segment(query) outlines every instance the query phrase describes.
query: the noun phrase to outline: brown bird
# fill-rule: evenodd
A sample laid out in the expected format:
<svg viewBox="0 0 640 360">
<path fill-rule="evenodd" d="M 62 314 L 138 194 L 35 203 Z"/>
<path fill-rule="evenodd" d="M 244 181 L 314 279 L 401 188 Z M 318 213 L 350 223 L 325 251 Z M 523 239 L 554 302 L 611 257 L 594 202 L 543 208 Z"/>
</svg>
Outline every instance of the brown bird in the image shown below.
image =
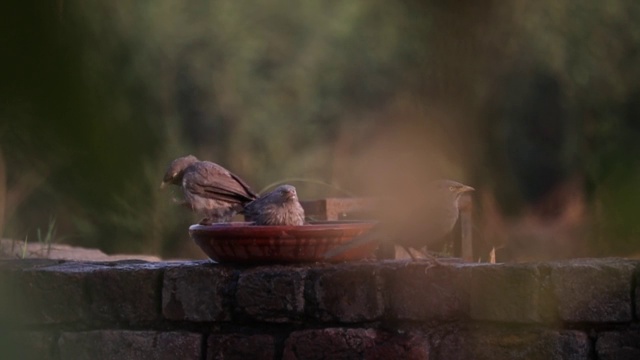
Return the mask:
<svg viewBox="0 0 640 360">
<path fill-rule="evenodd" d="M 427 206 L 417 210 L 423 220 L 420 224 L 410 223 L 416 218 L 408 219 L 396 219 L 396 221 L 382 221 L 373 229 L 367 233 L 360 236 L 348 243 L 327 252 L 324 258 L 331 258 L 361 244 L 372 241 L 385 241 L 402 247 L 415 260 L 410 248 L 418 250 L 423 247 L 436 244 L 443 240 L 445 236 L 451 232 L 459 217 L 459 199 L 462 194 L 475 189 L 471 187 L 451 180 L 438 180 L 428 184 L 426 189 L 430 200 Z M 412 229 L 418 229 L 418 234 Z"/>
<path fill-rule="evenodd" d="M 290 185 L 281 185 L 272 191 L 246 205 L 244 210 L 245 216 L 248 221 L 252 221 L 257 225 L 285 225 L 294 226 L 303 225 L 305 216 L 304 210 L 298 200 L 295 187 Z"/>
<path fill-rule="evenodd" d="M 190 155 L 178 158 L 171 162 L 165 174 L 160 188 L 170 184 L 181 186 L 185 197 L 182 204 L 187 206 L 197 213 L 204 214 L 205 218 L 199 223 L 206 224 L 214 222 L 228 222 L 235 214 L 243 211 L 243 206 L 259 197 L 251 189 L 247 183 L 237 176 L 221 166 L 215 163 L 207 161 L 199 161 L 195 156 Z"/>
</svg>

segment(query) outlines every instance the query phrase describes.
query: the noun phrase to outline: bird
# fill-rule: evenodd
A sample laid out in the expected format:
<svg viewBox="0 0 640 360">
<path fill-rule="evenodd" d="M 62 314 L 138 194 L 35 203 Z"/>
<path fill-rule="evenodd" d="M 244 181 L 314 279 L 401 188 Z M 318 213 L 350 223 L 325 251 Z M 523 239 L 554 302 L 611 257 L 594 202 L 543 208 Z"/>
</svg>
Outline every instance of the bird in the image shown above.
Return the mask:
<svg viewBox="0 0 640 360">
<path fill-rule="evenodd" d="M 182 187 L 185 199 L 181 203 L 197 213 L 204 214 L 205 218 L 199 223 L 204 225 L 219 222 L 229 222 L 236 213 L 242 213 L 245 205 L 258 198 L 258 196 L 245 181 L 218 164 L 208 161 L 201 161 L 193 155 L 188 155 L 173 160 L 167 168 L 160 187 L 163 188 L 170 184 Z"/>
<path fill-rule="evenodd" d="M 427 204 L 421 208 L 416 209 L 417 213 L 409 219 L 396 219 L 388 221 L 382 220 L 368 232 L 346 243 L 327 252 L 324 258 L 329 259 L 360 245 L 372 241 L 382 241 L 381 245 L 389 243 L 400 246 L 411 256 L 412 260 L 416 260 L 410 248 L 420 251 L 419 249 L 426 246 L 438 244 L 452 231 L 459 217 L 459 200 L 462 194 L 476 190 L 472 187 L 452 180 L 441 179 L 428 183 L 425 190 L 429 200 Z M 422 220 L 418 225 L 414 222 L 418 215 Z"/>
<path fill-rule="evenodd" d="M 245 216 L 248 221 L 253 221 L 255 225 L 278 225 L 297 226 L 304 225 L 305 214 L 303 208 L 299 202 L 295 186 L 290 185 L 280 185 L 272 191 L 258 198 L 245 206 L 244 212 Z"/>
</svg>

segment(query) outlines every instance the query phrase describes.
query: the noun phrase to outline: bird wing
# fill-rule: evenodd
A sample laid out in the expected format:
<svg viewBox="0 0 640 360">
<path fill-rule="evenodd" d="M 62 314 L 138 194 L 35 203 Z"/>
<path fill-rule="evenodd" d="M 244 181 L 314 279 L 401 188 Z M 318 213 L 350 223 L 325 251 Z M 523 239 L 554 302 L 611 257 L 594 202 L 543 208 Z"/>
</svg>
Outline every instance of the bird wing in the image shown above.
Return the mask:
<svg viewBox="0 0 640 360">
<path fill-rule="evenodd" d="M 258 194 L 254 192 L 246 182 L 236 175 L 230 172 L 229 173 L 229 174 L 243 189 L 247 195 L 249 195 L 251 200 L 254 200 L 258 198 Z"/>
<path fill-rule="evenodd" d="M 250 218 L 258 215 L 261 209 L 268 205 L 272 200 L 272 195 L 271 197 L 272 192 L 259 196 L 259 197 L 245 205 L 243 211 L 246 216 Z"/>
<path fill-rule="evenodd" d="M 183 180 L 183 186 L 185 190 L 192 194 L 212 199 L 241 204 L 254 200 L 257 196 L 244 181 L 224 168 L 212 162 L 199 162 L 189 167 L 185 172 Z"/>
</svg>

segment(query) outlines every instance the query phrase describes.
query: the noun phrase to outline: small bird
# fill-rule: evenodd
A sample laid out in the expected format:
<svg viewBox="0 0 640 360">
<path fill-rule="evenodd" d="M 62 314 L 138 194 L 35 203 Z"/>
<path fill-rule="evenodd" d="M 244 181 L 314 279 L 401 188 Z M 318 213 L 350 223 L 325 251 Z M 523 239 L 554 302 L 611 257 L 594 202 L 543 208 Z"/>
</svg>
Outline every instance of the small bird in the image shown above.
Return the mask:
<svg viewBox="0 0 640 360">
<path fill-rule="evenodd" d="M 395 219 L 395 221 L 385 221 L 384 219 L 370 231 L 339 247 L 333 249 L 325 254 L 325 258 L 331 258 L 362 244 L 372 241 L 386 241 L 402 247 L 415 260 L 410 248 L 418 250 L 423 247 L 436 244 L 443 240 L 445 236 L 451 232 L 459 217 L 459 198 L 464 193 L 475 190 L 471 187 L 451 180 L 437 180 L 428 184 L 426 191 L 429 196 L 429 202 L 423 207 L 416 210 L 423 221 L 417 225 L 414 217 L 403 219 Z"/>
<path fill-rule="evenodd" d="M 257 194 L 253 192 L 247 183 L 237 176 L 218 164 L 207 161 L 200 161 L 193 154 L 172 160 L 165 174 L 161 185 L 162 189 L 168 184 L 176 185 L 182 187 L 185 199 L 182 203 L 198 213 L 204 214 L 205 218 L 199 223 L 206 224 L 217 222 L 228 222 L 237 213 L 242 213 L 244 205 L 258 198 Z"/>
<path fill-rule="evenodd" d="M 296 226 L 303 225 L 305 216 L 304 210 L 298 200 L 297 193 L 295 187 L 291 185 L 281 185 L 272 191 L 246 205 L 244 210 L 245 216 L 248 221 L 252 221 L 257 225 L 283 225 Z"/>
</svg>

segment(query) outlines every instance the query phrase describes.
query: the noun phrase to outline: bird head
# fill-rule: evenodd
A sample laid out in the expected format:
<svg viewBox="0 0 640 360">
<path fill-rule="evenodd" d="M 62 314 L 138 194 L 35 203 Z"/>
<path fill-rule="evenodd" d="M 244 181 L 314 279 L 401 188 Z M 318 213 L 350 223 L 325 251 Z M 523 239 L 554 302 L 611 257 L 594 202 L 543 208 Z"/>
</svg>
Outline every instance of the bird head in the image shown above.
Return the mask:
<svg viewBox="0 0 640 360">
<path fill-rule="evenodd" d="M 174 184 L 178 185 L 181 183 L 184 172 L 186 168 L 195 163 L 199 161 L 195 156 L 191 155 L 187 155 L 173 160 L 167 169 L 164 176 L 160 187 L 163 188 L 168 184 Z"/>
<path fill-rule="evenodd" d="M 295 187 L 291 185 L 281 185 L 274 190 L 283 201 L 293 201 L 297 200 L 297 193 Z"/>
<path fill-rule="evenodd" d="M 452 180 L 437 180 L 432 184 L 437 192 L 444 196 L 450 196 L 455 198 L 459 198 L 462 194 L 467 192 L 474 191 L 474 188 Z"/>
</svg>

